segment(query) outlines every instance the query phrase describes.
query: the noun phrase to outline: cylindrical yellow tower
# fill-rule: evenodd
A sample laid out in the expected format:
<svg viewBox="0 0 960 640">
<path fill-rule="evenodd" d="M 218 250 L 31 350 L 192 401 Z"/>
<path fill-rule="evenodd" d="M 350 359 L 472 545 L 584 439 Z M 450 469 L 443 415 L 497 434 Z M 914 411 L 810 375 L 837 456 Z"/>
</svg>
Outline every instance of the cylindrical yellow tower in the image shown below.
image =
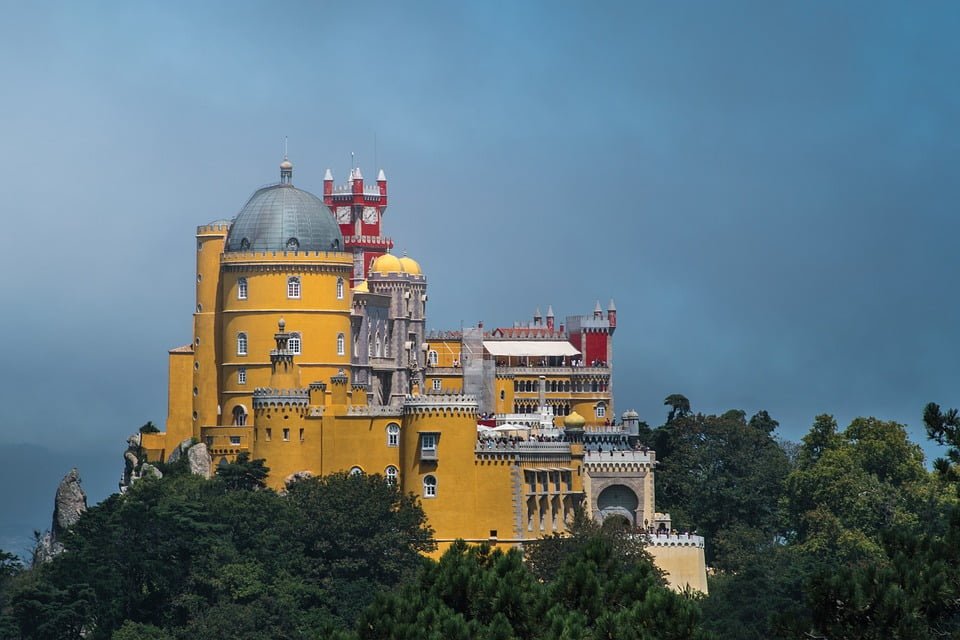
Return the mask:
<svg viewBox="0 0 960 640">
<path fill-rule="evenodd" d="M 224 221 L 198 227 L 196 235 L 197 241 L 197 264 L 196 303 L 194 315 L 194 338 L 192 436 L 199 439 L 201 426 L 218 424 L 218 357 L 216 336 L 218 331 L 220 279 L 220 261 L 230 224 Z M 167 442 L 168 449 L 176 446 L 177 442 Z"/>
</svg>

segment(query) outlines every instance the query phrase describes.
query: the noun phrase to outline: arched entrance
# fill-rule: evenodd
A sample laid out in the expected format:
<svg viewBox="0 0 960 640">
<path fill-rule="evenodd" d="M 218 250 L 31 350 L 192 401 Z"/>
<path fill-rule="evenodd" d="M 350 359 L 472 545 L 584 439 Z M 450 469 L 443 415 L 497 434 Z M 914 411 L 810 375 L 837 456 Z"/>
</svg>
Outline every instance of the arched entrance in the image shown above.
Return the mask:
<svg viewBox="0 0 960 640">
<path fill-rule="evenodd" d="M 617 484 L 606 487 L 597 498 L 597 513 L 601 522 L 613 517 L 625 519 L 629 527 L 637 526 L 635 519 L 639 501 L 637 496 L 632 489 L 624 485 Z"/>
</svg>

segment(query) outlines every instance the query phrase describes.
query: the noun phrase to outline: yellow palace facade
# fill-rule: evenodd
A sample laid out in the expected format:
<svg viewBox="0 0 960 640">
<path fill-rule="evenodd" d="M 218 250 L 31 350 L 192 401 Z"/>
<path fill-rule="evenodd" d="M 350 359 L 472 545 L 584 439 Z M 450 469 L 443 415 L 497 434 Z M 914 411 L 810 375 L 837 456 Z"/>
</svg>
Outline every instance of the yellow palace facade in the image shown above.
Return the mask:
<svg viewBox="0 0 960 640">
<path fill-rule="evenodd" d="M 379 474 L 419 497 L 442 550 L 455 539 L 511 546 L 564 530 L 576 506 L 582 504 L 594 519 L 619 518 L 639 532 L 651 533 L 649 549 L 674 585 L 706 590 L 702 537 L 671 531 L 669 516 L 655 511 L 655 454 L 637 441 L 637 413 L 625 412 L 619 422 L 614 415 L 612 338 L 616 325 L 615 305 L 557 323 L 550 308 L 545 319 L 537 310 L 532 322 L 487 330 L 481 325 L 456 332 L 426 332 L 427 280 L 417 261 L 388 253 L 393 242 L 380 233 L 388 199 L 383 171 L 371 187 L 354 168 L 346 185 L 335 186 L 328 170 L 322 198 L 292 186 L 293 166 L 284 159 L 280 182 L 257 190 L 235 217 L 198 227 L 196 235 L 196 297 L 192 342 L 169 351 L 168 416 L 164 433 L 143 435 L 142 444 L 150 460 L 163 460 L 183 441 L 203 442 L 216 466 L 244 452 L 267 461 L 270 485 L 279 490 L 299 476 L 343 472 Z"/>
</svg>

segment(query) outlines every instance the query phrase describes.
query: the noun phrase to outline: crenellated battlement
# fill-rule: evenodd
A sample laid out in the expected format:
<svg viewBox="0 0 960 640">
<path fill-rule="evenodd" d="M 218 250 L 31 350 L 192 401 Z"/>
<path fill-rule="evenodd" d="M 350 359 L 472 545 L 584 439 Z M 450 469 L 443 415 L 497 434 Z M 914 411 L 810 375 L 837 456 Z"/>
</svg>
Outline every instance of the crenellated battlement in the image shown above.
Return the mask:
<svg viewBox="0 0 960 640">
<path fill-rule="evenodd" d="M 228 222 L 225 221 L 221 222 L 216 222 L 205 225 L 198 226 L 196 230 L 196 235 L 199 236 L 203 235 L 226 236 L 229 231 L 231 224 Z"/>
<path fill-rule="evenodd" d="M 479 409 L 479 404 L 476 396 L 465 394 L 432 394 L 430 395 L 406 395 L 404 402 L 403 410 L 405 414 L 432 414 L 436 415 L 449 413 L 476 416 Z"/>
<path fill-rule="evenodd" d="M 254 409 L 271 407 L 286 406 L 301 406 L 306 407 L 309 403 L 309 389 L 279 389 L 263 387 L 254 388 L 252 401 Z"/>
</svg>

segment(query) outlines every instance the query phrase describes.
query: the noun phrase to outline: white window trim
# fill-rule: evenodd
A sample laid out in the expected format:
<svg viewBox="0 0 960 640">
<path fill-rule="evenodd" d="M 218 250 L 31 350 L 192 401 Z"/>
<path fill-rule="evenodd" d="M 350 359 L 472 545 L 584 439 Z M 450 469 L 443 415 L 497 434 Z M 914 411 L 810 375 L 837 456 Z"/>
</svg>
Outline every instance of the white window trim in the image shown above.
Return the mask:
<svg viewBox="0 0 960 640">
<path fill-rule="evenodd" d="M 442 389 L 441 379 L 437 378 L 433 378 L 433 384 L 432 386 L 433 390 L 438 391 Z"/>
<path fill-rule="evenodd" d="M 248 338 L 246 332 L 238 332 L 236 341 L 237 345 L 237 356 L 246 356 L 248 352 Z"/>
<path fill-rule="evenodd" d="M 298 332 L 293 332 L 288 339 L 288 350 L 295 355 L 300 355 L 302 348 L 302 343 L 301 334 Z"/>
<path fill-rule="evenodd" d="M 337 355 L 341 356 L 345 355 L 345 337 L 343 333 L 339 333 L 336 340 L 337 340 L 336 344 L 337 350 Z"/>
<path fill-rule="evenodd" d="M 240 367 L 237 371 L 237 385 L 246 385 L 247 372 L 245 367 Z"/>
<path fill-rule="evenodd" d="M 385 469 L 384 475 L 388 484 L 397 485 L 399 472 L 396 466 L 390 465 Z"/>
<path fill-rule="evenodd" d="M 423 480 L 423 498 L 437 498 L 437 487 L 438 483 L 436 477 L 433 475 L 426 475 Z M 432 483 L 428 483 L 428 480 L 432 480 Z"/>
<path fill-rule="evenodd" d="M 247 278 L 243 277 L 239 277 L 237 283 L 237 299 L 242 300 L 246 300 L 248 297 L 248 285 Z"/>
<path fill-rule="evenodd" d="M 394 423 L 392 423 L 386 426 L 387 442 L 387 447 L 399 447 L 400 430 L 400 426 Z"/>
<path fill-rule="evenodd" d="M 344 282 L 343 278 L 338 278 L 336 285 L 336 295 L 337 299 L 344 299 Z"/>
<path fill-rule="evenodd" d="M 301 299 L 301 279 L 297 276 L 289 276 L 287 282 L 287 295 L 288 299 Z"/>
</svg>

